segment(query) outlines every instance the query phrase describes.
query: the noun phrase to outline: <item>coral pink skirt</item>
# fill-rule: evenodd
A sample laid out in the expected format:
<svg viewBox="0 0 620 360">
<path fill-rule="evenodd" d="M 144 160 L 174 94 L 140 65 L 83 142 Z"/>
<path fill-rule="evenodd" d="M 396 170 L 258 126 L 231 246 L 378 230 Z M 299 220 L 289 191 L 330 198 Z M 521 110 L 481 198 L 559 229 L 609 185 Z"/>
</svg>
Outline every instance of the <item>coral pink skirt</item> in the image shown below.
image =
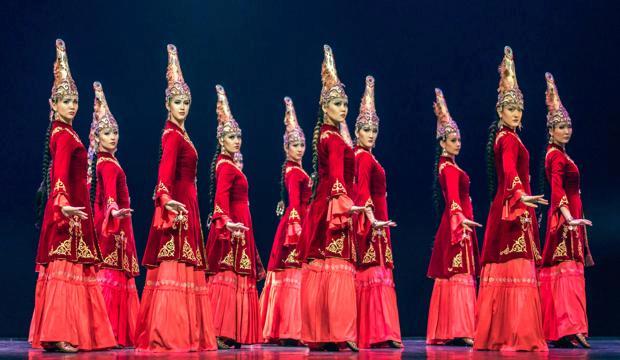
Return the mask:
<svg viewBox="0 0 620 360">
<path fill-rule="evenodd" d="M 427 328 L 426 344 L 433 345 L 441 345 L 458 338 L 474 338 L 475 326 L 475 313 L 476 293 L 475 282 L 473 276 L 469 274 L 456 274 L 447 279 L 436 278 L 435 280 L 429 308 Z"/>
<path fill-rule="evenodd" d="M 216 336 L 231 339 L 241 344 L 255 344 L 261 342 L 258 297 L 255 279 L 248 276 L 239 275 L 232 271 L 223 271 L 209 277 L 207 286 L 212 312 L 214 315 L 214 324 Z"/>
<path fill-rule="evenodd" d="M 193 351 L 216 350 L 217 346 L 210 307 L 206 291 L 206 279 L 204 271 L 197 270 L 192 266 L 176 261 L 162 261 L 159 267 L 147 270 L 146 281 L 144 289 L 136 328 L 135 343 L 136 349 L 141 351 L 162 352 L 184 352 Z"/>
<path fill-rule="evenodd" d="M 374 266 L 357 273 L 355 281 L 357 297 L 358 337 L 358 347 L 369 349 L 374 344 L 379 344 L 391 340 L 401 342 L 400 324 L 394 283 L 393 279 L 392 270 L 383 266 Z"/>
<path fill-rule="evenodd" d="M 116 345 L 113 331 L 109 321 L 105 303 L 97 280 L 94 266 L 70 262 L 65 260 L 55 260 L 46 265 L 39 265 L 37 270 L 39 274 L 36 286 L 35 299 L 35 306 L 32 318 L 29 335 L 29 341 L 34 348 L 42 348 L 42 343 L 67 342 L 81 350 L 94 350 L 110 348 Z"/>
<path fill-rule="evenodd" d="M 539 272 L 539 282 L 542 307 L 544 335 L 547 340 L 554 341 L 566 336 L 580 333 L 587 336 L 588 332 L 588 323 L 586 309 L 586 301 L 584 271 L 584 264 L 574 261 L 565 261 L 554 266 L 542 268 Z"/>
<path fill-rule="evenodd" d="M 548 347 L 545 341 L 542 326 L 542 315 L 534 262 L 528 259 L 518 258 L 504 263 L 489 263 L 484 266 L 481 273 L 479 294 L 477 303 L 476 326 L 474 345 L 474 350 L 527 351 L 547 351 Z"/>
<path fill-rule="evenodd" d="M 357 341 L 357 312 L 355 282 L 355 268 L 350 262 L 337 258 L 328 258 L 324 260 L 317 259 L 303 265 L 302 270 L 301 304 L 302 318 L 302 340 L 310 345 L 314 343 Z"/>
<path fill-rule="evenodd" d="M 291 339 L 300 340 L 302 324 L 301 317 L 301 269 L 295 268 L 291 268 L 280 271 L 276 271 L 268 272 L 264 287 L 260 298 L 261 320 L 263 332 L 262 335 L 265 342 L 281 339 Z"/>
<path fill-rule="evenodd" d="M 134 338 L 135 330 L 139 309 L 139 300 L 134 278 L 129 277 L 122 271 L 113 269 L 101 268 L 97 274 L 97 279 L 101 287 L 107 311 L 117 343 L 124 347 L 130 347 L 134 345 Z"/>
</svg>

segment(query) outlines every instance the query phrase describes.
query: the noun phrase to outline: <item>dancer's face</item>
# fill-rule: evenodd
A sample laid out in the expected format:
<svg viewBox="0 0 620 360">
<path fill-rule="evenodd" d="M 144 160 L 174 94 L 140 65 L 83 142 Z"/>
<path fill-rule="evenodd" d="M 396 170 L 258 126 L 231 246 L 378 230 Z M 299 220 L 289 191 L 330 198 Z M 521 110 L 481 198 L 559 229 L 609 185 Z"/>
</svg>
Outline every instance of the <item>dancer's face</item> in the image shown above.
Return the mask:
<svg viewBox="0 0 620 360">
<path fill-rule="evenodd" d="M 378 135 L 378 127 L 374 125 L 363 125 L 356 130 L 356 134 L 358 145 L 359 145 L 367 149 L 371 149 L 375 146 Z"/>
<path fill-rule="evenodd" d="M 285 150 L 288 159 L 295 162 L 301 163 L 306 147 L 305 142 L 301 141 L 294 141 L 296 142 L 289 143 Z"/>
<path fill-rule="evenodd" d="M 74 95 L 70 95 L 68 96 L 64 96 L 62 99 L 52 102 L 52 108 L 56 113 L 59 119 L 67 123 L 71 124 L 74 119 L 78 109 L 78 97 Z"/>
<path fill-rule="evenodd" d="M 552 128 L 549 129 L 549 133 L 550 137 L 554 143 L 561 146 L 565 146 L 570 140 L 572 136 L 572 131 L 573 133 L 572 126 L 567 122 L 562 122 L 557 124 Z"/>
<path fill-rule="evenodd" d="M 117 128 L 112 128 L 108 127 L 99 131 L 98 139 L 99 147 L 98 151 L 105 151 L 114 154 L 117 149 L 118 145 L 119 133 Z"/>
<path fill-rule="evenodd" d="M 325 114 L 325 122 L 334 125 L 344 122 L 348 113 L 348 100 L 345 98 L 334 98 L 326 104 L 322 106 L 323 111 Z"/>
<path fill-rule="evenodd" d="M 450 156 L 455 157 L 460 153 L 461 145 L 461 138 L 456 133 L 452 132 L 447 135 L 445 140 L 440 140 L 440 145 L 445 152 Z"/>
<path fill-rule="evenodd" d="M 166 107 L 170 114 L 171 118 L 180 123 L 183 123 L 187 117 L 189 113 L 191 102 L 187 96 L 183 95 L 178 95 L 173 97 L 166 103 Z"/>
<path fill-rule="evenodd" d="M 218 140 L 223 150 L 227 153 L 231 155 L 239 151 L 241 147 L 242 142 L 242 138 L 241 134 L 235 133 L 228 133 L 223 136 Z"/>
<path fill-rule="evenodd" d="M 508 105 L 503 106 L 499 113 L 502 124 L 514 130 L 521 125 L 522 118 L 522 114 L 523 110 L 517 106 L 508 104 Z"/>
</svg>

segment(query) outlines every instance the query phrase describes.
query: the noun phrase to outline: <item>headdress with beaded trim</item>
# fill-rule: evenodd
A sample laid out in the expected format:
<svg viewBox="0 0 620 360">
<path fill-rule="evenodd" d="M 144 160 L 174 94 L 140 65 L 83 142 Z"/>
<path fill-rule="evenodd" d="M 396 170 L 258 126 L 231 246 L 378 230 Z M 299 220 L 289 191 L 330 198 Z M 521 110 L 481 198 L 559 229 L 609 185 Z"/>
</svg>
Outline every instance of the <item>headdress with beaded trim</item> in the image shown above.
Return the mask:
<svg viewBox="0 0 620 360">
<path fill-rule="evenodd" d="M 75 82 L 72 77 L 69 66 L 67 53 L 65 44 L 62 39 L 57 39 L 55 43 L 56 51 L 56 56 L 53 73 L 54 73 L 54 80 L 49 101 L 50 105 L 50 121 L 53 120 L 53 109 L 51 111 L 52 103 L 57 101 L 67 96 L 78 96 L 78 91 Z"/>
<path fill-rule="evenodd" d="M 513 51 L 509 46 L 505 46 L 504 51 L 504 56 L 499 66 L 498 71 L 500 75 L 500 80 L 498 90 L 498 99 L 496 105 L 498 110 L 507 105 L 512 105 L 522 109 L 524 108 L 524 100 L 523 95 L 518 85 L 516 74 Z"/>
<path fill-rule="evenodd" d="M 375 96 L 374 92 L 375 84 L 375 79 L 371 76 L 367 76 L 365 83 L 365 89 L 364 94 L 361 100 L 359 114 L 356 120 L 356 124 L 355 126 L 356 130 L 360 128 L 365 125 L 369 125 L 379 127 L 379 118 L 377 115 L 375 105 Z"/>
<path fill-rule="evenodd" d="M 187 96 L 191 102 L 191 92 L 189 87 L 185 81 L 182 72 L 179 60 L 178 53 L 176 46 L 172 44 L 167 44 L 168 60 L 166 75 L 168 85 L 165 91 L 166 101 L 167 101 L 176 96 Z"/>
<path fill-rule="evenodd" d="M 116 129 L 118 132 L 118 124 L 110 110 L 101 83 L 96 80 L 93 84 L 93 88 L 95 96 L 94 99 L 94 104 L 93 119 L 90 126 L 89 139 L 88 158 L 90 163 L 95 160 L 95 155 L 98 146 L 97 137 L 102 130 L 108 129 Z M 89 180 L 92 175 L 90 172 L 91 168 L 89 165 Z"/>
<path fill-rule="evenodd" d="M 447 135 L 451 133 L 455 133 L 460 137 L 460 132 L 457 124 L 452 118 L 449 112 L 446 100 L 443 93 L 441 89 L 435 88 L 436 99 L 433 105 L 434 110 L 437 120 L 436 139 L 446 139 Z"/>
<path fill-rule="evenodd" d="M 337 72 L 334 58 L 331 47 L 328 45 L 324 45 L 324 59 L 322 65 L 321 78 L 322 76 L 322 88 L 320 100 L 320 104 L 324 105 L 334 98 L 343 98 L 347 99 L 347 97 L 344 84 L 339 80 Z"/>
<path fill-rule="evenodd" d="M 220 84 L 216 85 L 217 99 L 217 105 L 216 109 L 218 124 L 216 135 L 218 139 L 228 134 L 232 133 L 241 134 L 241 129 L 236 121 L 233 116 L 231 112 L 228 100 L 226 94 L 225 90 Z"/>
<path fill-rule="evenodd" d="M 284 100 L 285 106 L 286 108 L 284 120 L 285 128 L 285 132 L 283 138 L 284 146 L 288 147 L 289 144 L 297 142 L 301 142 L 305 143 L 305 136 L 303 131 L 299 125 L 294 106 L 292 99 L 289 97 L 285 97 Z"/>
<path fill-rule="evenodd" d="M 561 101 L 557 87 L 554 78 L 552 74 L 547 72 L 545 75 L 547 87 L 546 94 L 546 104 L 548 109 L 547 118 L 547 127 L 551 128 L 560 123 L 565 122 L 572 126 L 572 122 L 570 117 L 567 111 L 563 105 Z"/>
</svg>

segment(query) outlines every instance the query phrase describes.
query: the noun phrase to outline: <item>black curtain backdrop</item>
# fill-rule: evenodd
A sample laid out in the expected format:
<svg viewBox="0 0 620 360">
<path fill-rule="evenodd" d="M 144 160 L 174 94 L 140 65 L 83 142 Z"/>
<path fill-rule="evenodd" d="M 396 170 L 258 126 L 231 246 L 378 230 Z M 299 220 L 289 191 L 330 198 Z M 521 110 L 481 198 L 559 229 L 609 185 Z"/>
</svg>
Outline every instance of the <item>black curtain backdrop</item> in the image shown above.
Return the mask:
<svg viewBox="0 0 620 360">
<path fill-rule="evenodd" d="M 376 155 L 387 171 L 390 217 L 400 224 L 393 232 L 395 274 L 403 335 L 424 336 L 432 281 L 425 276 L 437 223 L 433 214 L 431 193 L 436 121 L 432 108 L 435 86 L 443 89 L 452 115 L 461 128 L 463 148 L 457 161 L 471 176 L 476 219 L 485 223 L 488 206 L 484 154 L 488 126 L 493 119 L 498 81 L 497 68 L 506 44 L 514 49 L 518 79 L 526 101 L 521 137 L 532 155 L 533 184 L 545 143 L 545 71 L 554 73 L 562 100 L 573 118 L 574 136 L 567 149 L 582 171 L 582 193 L 586 216 L 595 223 L 590 232 L 590 243 L 597 265 L 586 272 L 591 336 L 620 335 L 616 279 L 619 273 L 617 144 L 618 138 L 618 2 L 604 1 L 306 1 L 223 1 L 5 1 L 1 14 L 2 42 L 0 96 L 4 113 L 1 132 L 0 217 L 0 337 L 26 337 L 33 307 L 35 281 L 34 262 L 39 233 L 34 229 L 33 202 L 40 179 L 44 132 L 48 124 L 48 105 L 57 37 L 66 41 L 71 70 L 80 92 L 80 109 L 73 125 L 85 144 L 92 115 L 93 81 L 102 81 L 110 107 L 120 126 L 120 146 L 117 155 L 127 175 L 134 213 L 135 238 L 141 256 L 153 212 L 152 191 L 156 181 L 158 148 L 166 114 L 164 104 L 166 43 L 177 45 L 184 76 L 192 90 L 193 102 L 186 126 L 200 154 L 198 186 L 204 224 L 208 210 L 209 163 L 215 147 L 215 84 L 222 84 L 227 90 L 232 111 L 244 132 L 243 148 L 257 242 L 264 264 L 268 258 L 277 221 L 274 210 L 278 200 L 284 112 L 283 96 L 293 98 L 301 125 L 310 139 L 318 108 L 323 43 L 331 44 L 341 80 L 345 83 L 350 102 L 349 127 L 353 128 L 366 74 L 376 77 L 376 102 L 381 124 Z M 308 150 L 303 163 L 309 171 L 311 155 Z"/>
</svg>

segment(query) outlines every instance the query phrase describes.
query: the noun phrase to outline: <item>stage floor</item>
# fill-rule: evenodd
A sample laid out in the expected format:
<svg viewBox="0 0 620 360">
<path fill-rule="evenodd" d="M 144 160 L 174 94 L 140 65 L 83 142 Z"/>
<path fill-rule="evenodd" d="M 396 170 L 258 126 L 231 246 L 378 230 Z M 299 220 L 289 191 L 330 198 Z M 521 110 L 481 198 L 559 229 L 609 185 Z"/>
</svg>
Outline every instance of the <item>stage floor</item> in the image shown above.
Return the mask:
<svg viewBox="0 0 620 360">
<path fill-rule="evenodd" d="M 285 348 L 273 346 L 250 346 L 237 350 L 232 350 L 213 352 L 164 354 L 144 353 L 136 352 L 132 349 L 70 354 L 50 353 L 31 349 L 27 341 L 4 339 L 0 340 L 0 359 L 17 358 L 27 358 L 31 359 L 48 358 L 87 359 L 133 359 L 137 358 L 184 359 L 233 359 L 238 360 L 255 359 L 291 360 L 308 358 L 321 359 L 371 359 L 386 360 L 409 359 L 421 359 L 425 358 L 442 360 L 479 359 L 496 359 L 500 358 L 519 359 L 620 359 L 620 339 L 614 338 L 592 338 L 590 342 L 593 348 L 589 350 L 583 349 L 552 349 L 547 353 L 527 353 L 523 352 L 507 353 L 473 351 L 469 348 L 461 347 L 433 346 L 425 346 L 424 341 L 418 338 L 404 340 L 405 350 L 397 350 L 382 349 L 374 350 L 363 350 L 356 354 L 349 351 L 345 351 L 337 353 L 323 352 L 309 352 L 307 348 Z"/>
</svg>

